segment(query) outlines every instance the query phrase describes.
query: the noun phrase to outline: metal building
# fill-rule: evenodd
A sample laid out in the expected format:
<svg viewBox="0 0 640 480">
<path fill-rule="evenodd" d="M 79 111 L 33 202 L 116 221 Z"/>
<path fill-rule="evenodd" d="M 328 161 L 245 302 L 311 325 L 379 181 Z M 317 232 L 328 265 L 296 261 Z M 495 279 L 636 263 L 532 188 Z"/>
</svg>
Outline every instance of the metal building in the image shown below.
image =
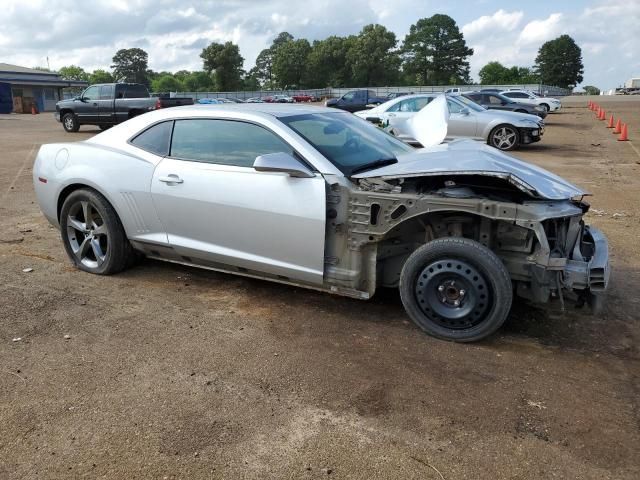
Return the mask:
<svg viewBox="0 0 640 480">
<path fill-rule="evenodd" d="M 63 88 L 76 87 L 84 88 L 89 84 L 84 81 L 71 81 L 62 79 L 58 73 L 33 69 L 4 63 L 0 63 L 0 92 L 4 92 L 2 106 L 2 113 L 7 113 L 7 92 L 10 91 L 11 103 L 11 111 L 18 113 L 31 113 L 31 104 L 34 104 L 39 112 L 55 110 L 55 103 L 63 98 L 62 93 Z"/>
</svg>

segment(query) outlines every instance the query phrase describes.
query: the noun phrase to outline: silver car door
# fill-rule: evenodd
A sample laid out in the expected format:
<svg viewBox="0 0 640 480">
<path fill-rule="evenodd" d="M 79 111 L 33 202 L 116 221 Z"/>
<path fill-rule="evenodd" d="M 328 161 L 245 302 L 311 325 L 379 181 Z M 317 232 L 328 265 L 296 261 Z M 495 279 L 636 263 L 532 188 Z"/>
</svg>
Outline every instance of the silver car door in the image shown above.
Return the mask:
<svg viewBox="0 0 640 480">
<path fill-rule="evenodd" d="M 448 125 L 447 139 L 464 138 L 477 138 L 477 117 L 474 111 L 471 110 L 460 103 L 456 102 L 450 98 L 447 98 L 447 104 L 449 108 L 450 115 Z"/>
<path fill-rule="evenodd" d="M 312 178 L 295 178 L 283 173 L 256 172 L 251 165 L 257 156 L 281 151 L 292 152 L 292 148 L 269 130 L 255 124 L 229 120 L 189 119 L 175 121 L 170 155 L 162 160 L 155 170 L 151 188 L 154 203 L 168 235 L 169 242 L 184 261 L 222 268 L 232 267 L 242 272 L 270 274 L 279 278 L 321 284 L 323 280 L 325 223 L 325 181 L 320 174 Z"/>
</svg>

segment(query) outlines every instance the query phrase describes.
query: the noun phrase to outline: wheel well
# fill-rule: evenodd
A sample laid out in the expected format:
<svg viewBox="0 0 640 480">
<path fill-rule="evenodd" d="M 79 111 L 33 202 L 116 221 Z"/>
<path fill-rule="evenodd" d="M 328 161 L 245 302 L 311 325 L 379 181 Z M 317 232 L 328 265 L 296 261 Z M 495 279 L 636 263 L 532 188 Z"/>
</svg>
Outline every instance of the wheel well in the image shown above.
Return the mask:
<svg viewBox="0 0 640 480">
<path fill-rule="evenodd" d="M 539 105 L 545 107 L 548 109 L 550 108 L 549 104 L 548 104 L 544 102 Z"/>
<path fill-rule="evenodd" d="M 128 118 L 130 119 L 142 114 L 145 111 L 141 110 L 133 109 L 134 110 L 130 110 L 128 114 Z"/>
<path fill-rule="evenodd" d="M 75 191 L 82 189 L 89 190 L 98 193 L 106 199 L 119 217 L 119 215 L 112 202 L 110 202 L 104 193 L 88 185 L 84 184 L 71 184 L 64 188 L 60 193 L 58 197 L 57 204 L 56 212 L 58 221 L 60 221 L 60 216 L 63 204 L 70 194 L 71 194 Z"/>
<path fill-rule="evenodd" d="M 61 118 L 68 113 L 74 113 L 71 109 L 65 108 L 67 109 L 61 109 L 60 112 L 60 118 Z"/>
<path fill-rule="evenodd" d="M 523 248 L 531 249 L 533 238 L 523 229 L 506 220 L 498 220 L 471 213 L 451 211 L 441 211 L 428 213 L 407 219 L 390 230 L 384 238 L 378 245 L 377 262 L 377 273 L 378 285 L 394 287 L 400 277 L 400 273 L 407 258 L 418 248 L 425 243 L 439 238 L 456 237 L 474 240 L 492 250 L 507 250 Z"/>
</svg>

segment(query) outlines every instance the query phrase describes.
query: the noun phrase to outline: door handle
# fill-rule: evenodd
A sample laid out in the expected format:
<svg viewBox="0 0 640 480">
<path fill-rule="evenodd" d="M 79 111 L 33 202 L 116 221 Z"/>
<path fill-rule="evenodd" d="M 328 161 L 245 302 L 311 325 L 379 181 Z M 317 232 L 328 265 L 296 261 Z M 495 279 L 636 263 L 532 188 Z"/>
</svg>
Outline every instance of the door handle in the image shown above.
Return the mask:
<svg viewBox="0 0 640 480">
<path fill-rule="evenodd" d="M 184 182 L 181 178 L 174 174 L 169 174 L 168 176 L 164 177 L 160 177 L 157 179 L 161 182 L 169 184 L 181 184 Z"/>
<path fill-rule="evenodd" d="M 394 117 L 397 115 L 393 113 L 389 113 L 388 116 L 389 117 Z"/>
</svg>

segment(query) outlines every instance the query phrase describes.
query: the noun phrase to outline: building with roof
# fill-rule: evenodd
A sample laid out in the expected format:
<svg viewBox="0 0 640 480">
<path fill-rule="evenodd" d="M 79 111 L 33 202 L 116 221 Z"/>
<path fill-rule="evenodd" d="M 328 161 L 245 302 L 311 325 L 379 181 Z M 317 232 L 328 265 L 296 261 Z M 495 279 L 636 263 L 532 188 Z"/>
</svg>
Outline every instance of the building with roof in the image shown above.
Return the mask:
<svg viewBox="0 0 640 480">
<path fill-rule="evenodd" d="M 12 111 L 18 113 L 31 111 L 31 105 L 34 104 L 39 111 L 54 111 L 56 102 L 63 98 L 62 92 L 63 88 L 76 87 L 83 88 L 89 84 L 85 81 L 73 81 L 62 79 L 58 73 L 17 66 L 0 62 L 0 113 L 8 113 Z"/>
</svg>

